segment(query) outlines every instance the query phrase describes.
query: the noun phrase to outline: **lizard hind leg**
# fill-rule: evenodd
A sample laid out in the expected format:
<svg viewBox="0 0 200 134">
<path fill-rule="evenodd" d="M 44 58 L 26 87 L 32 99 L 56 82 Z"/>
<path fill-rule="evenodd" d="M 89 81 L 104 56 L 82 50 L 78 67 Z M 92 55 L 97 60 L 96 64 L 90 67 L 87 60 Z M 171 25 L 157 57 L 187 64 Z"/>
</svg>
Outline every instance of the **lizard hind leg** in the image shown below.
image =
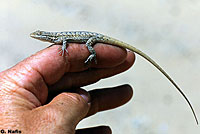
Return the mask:
<svg viewBox="0 0 200 134">
<path fill-rule="evenodd" d="M 96 53 L 96 52 L 92 46 L 96 43 L 97 39 L 96 37 L 91 37 L 91 39 L 90 37 L 86 43 L 86 45 L 90 53 L 90 54 L 86 61 L 85 60 L 85 64 L 90 64 L 92 61 L 93 59 L 95 62 L 95 64 L 97 64 Z"/>
</svg>

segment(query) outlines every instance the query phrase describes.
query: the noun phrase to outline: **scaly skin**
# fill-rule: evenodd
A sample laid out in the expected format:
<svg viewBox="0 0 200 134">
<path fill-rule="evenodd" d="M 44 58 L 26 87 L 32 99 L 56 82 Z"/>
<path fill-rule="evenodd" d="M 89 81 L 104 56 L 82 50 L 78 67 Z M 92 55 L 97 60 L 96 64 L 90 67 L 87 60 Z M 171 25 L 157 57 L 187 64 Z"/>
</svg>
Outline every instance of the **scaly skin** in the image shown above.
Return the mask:
<svg viewBox="0 0 200 134">
<path fill-rule="evenodd" d="M 189 100 L 183 92 L 179 87 L 167 73 L 152 59 L 147 55 L 141 51 L 134 47 L 128 44 L 113 38 L 97 33 L 84 31 L 79 31 L 59 32 L 51 32 L 39 31 L 39 30 L 30 34 L 31 37 L 39 40 L 57 44 L 63 44 L 59 53 L 62 53 L 62 57 L 66 51 L 68 54 L 67 47 L 67 43 L 73 43 L 71 42 L 80 43 L 86 43 L 86 45 L 88 49 L 91 54 L 90 55 L 85 62 L 87 64 L 93 61 L 94 60 L 96 64 L 97 62 L 96 57 L 96 53 L 92 46 L 96 43 L 103 43 L 112 45 L 124 48 L 129 50 L 138 54 L 144 58 L 157 68 L 162 74 L 166 76 L 166 77 L 176 88 L 184 98 L 187 102 L 192 111 L 193 114 L 197 124 L 198 124 L 198 120 L 194 110 Z"/>
</svg>

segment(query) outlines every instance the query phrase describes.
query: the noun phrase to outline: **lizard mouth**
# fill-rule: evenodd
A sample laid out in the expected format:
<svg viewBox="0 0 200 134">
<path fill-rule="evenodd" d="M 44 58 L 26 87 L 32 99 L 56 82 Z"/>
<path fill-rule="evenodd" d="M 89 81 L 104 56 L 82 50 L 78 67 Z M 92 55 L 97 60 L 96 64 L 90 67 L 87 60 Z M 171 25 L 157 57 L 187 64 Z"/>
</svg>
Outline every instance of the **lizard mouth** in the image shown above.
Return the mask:
<svg viewBox="0 0 200 134">
<path fill-rule="evenodd" d="M 31 37 L 36 39 L 40 39 L 41 40 L 45 38 L 46 36 L 34 34 L 35 33 L 31 33 L 30 36 Z"/>
<path fill-rule="evenodd" d="M 42 40 L 40 41 L 50 42 L 49 38 L 46 37 L 48 36 L 42 35 L 38 35 L 34 33 L 31 33 L 30 36 L 31 37 L 35 39 Z"/>
</svg>

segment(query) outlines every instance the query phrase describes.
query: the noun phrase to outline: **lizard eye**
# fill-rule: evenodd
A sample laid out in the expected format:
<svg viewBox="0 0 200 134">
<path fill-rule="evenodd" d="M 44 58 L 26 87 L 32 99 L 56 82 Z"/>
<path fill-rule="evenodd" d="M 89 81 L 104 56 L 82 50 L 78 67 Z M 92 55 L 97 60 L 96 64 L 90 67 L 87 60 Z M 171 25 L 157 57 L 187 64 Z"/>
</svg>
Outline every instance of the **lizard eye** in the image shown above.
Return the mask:
<svg viewBox="0 0 200 134">
<path fill-rule="evenodd" d="M 38 29 L 35 33 L 38 35 L 42 35 L 43 32 L 39 30 Z"/>
</svg>

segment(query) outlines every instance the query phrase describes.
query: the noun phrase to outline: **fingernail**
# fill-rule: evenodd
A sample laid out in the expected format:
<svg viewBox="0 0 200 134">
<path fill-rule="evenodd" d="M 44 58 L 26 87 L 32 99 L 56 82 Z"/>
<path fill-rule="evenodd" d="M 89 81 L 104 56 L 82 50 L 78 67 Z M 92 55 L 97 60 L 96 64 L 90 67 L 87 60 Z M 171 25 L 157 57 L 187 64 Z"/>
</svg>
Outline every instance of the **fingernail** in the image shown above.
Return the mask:
<svg viewBox="0 0 200 134">
<path fill-rule="evenodd" d="M 90 96 L 89 92 L 88 92 L 85 90 L 78 90 L 78 95 L 79 93 L 81 97 L 88 103 L 90 103 Z"/>
<path fill-rule="evenodd" d="M 80 94 L 83 99 L 88 103 L 90 102 L 89 96 L 84 94 Z"/>
</svg>

